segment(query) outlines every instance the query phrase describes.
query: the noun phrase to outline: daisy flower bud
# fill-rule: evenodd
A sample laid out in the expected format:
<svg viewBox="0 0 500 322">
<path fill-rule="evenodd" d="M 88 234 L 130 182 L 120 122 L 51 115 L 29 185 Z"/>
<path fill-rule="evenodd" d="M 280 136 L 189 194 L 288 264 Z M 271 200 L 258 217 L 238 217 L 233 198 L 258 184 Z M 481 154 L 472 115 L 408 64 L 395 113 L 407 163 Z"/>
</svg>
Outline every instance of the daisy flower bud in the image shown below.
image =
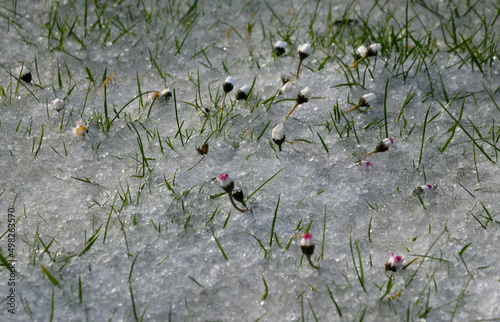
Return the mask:
<svg viewBox="0 0 500 322">
<path fill-rule="evenodd" d="M 379 142 L 379 143 L 376 147 L 375 151 L 378 152 L 384 152 L 388 150 L 389 150 L 389 146 L 393 144 L 393 139 L 391 138 L 386 138 Z"/>
<path fill-rule="evenodd" d="M 283 144 L 285 140 L 285 136 L 283 124 L 281 123 L 279 123 L 273 128 L 272 133 L 272 139 L 275 144 L 278 145 L 279 149 L 279 151 L 282 151 L 282 144 Z"/>
<path fill-rule="evenodd" d="M 365 155 L 358 160 L 358 162 L 361 162 L 361 160 L 374 153 L 383 152 L 389 150 L 389 146 L 393 144 L 393 142 L 394 142 L 392 138 L 385 138 L 377 144 L 376 148 L 371 152 Z"/>
<path fill-rule="evenodd" d="M 310 265 L 314 268 L 318 269 L 318 267 L 314 265 L 310 259 L 314 252 L 314 248 L 315 248 L 312 238 L 312 234 L 306 233 L 304 233 L 300 243 L 300 247 L 303 254 L 307 259 Z"/>
<path fill-rule="evenodd" d="M 244 86 L 237 90 L 237 91 L 235 96 L 236 100 L 246 100 L 248 96 L 249 90 L 250 92 L 250 88 L 248 85 L 244 85 Z"/>
<path fill-rule="evenodd" d="M 31 72 L 27 67 L 23 65 L 23 66 L 17 68 L 16 70 L 16 74 L 15 76 L 20 78 L 23 81 L 27 83 L 31 83 L 32 81 L 32 76 Z"/>
<path fill-rule="evenodd" d="M 73 129 L 74 136 L 78 138 L 82 137 L 83 139 L 89 131 L 88 130 L 87 126 L 82 123 L 78 121 L 76 123 L 77 126 Z"/>
<path fill-rule="evenodd" d="M 291 85 L 290 78 L 283 75 L 281 75 L 281 80 L 283 85 L 281 89 L 279 90 L 278 95 L 282 95 L 283 94 L 291 89 Z"/>
<path fill-rule="evenodd" d="M 230 178 L 228 174 L 221 174 L 216 177 L 216 178 L 220 184 L 222 189 L 228 193 L 230 194 L 233 191 L 234 187 L 234 183 L 232 179 Z"/>
<path fill-rule="evenodd" d="M 52 101 L 53 108 L 58 112 L 60 112 L 64 107 L 64 101 L 62 99 L 56 98 L 56 99 Z"/>
<path fill-rule="evenodd" d="M 389 271 L 388 270 L 395 272 L 399 269 L 401 269 L 403 265 L 403 260 L 402 256 L 395 256 L 393 252 L 385 265 L 385 271 Z"/>
<path fill-rule="evenodd" d="M 231 92 L 233 90 L 235 82 L 235 80 L 233 77 L 229 76 L 228 76 L 224 82 L 223 85 L 223 90 L 224 92 L 221 105 L 221 120 L 223 116 L 224 104 L 227 93 Z"/>
<path fill-rule="evenodd" d="M 167 89 L 162 90 L 161 94 L 161 98 L 165 100 L 167 100 L 172 97 L 172 91 L 171 93 L 170 89 L 166 88 Z"/>
<path fill-rule="evenodd" d="M 309 43 L 306 43 L 299 46 L 298 51 L 299 55 L 299 59 L 302 60 L 306 58 L 311 55 L 313 49 Z"/>
<path fill-rule="evenodd" d="M 367 47 L 362 45 L 356 49 L 356 50 L 353 56 L 354 56 L 355 61 L 353 63 L 350 67 L 351 69 L 353 68 L 360 62 L 367 57 L 375 56 L 379 53 L 382 48 L 381 44 L 377 43 L 376 43 L 369 45 L 369 47 Z"/>
<path fill-rule="evenodd" d="M 234 182 L 233 181 L 229 176 L 228 174 L 221 174 L 216 177 L 216 178 L 219 182 L 223 190 L 226 191 L 232 204 L 235 209 L 239 211 L 244 213 L 245 211 L 237 206 L 234 201 L 233 197 L 233 193 L 235 186 Z M 243 195 L 241 191 L 241 196 L 237 191 L 236 195 L 239 199 L 240 195 L 243 200 Z M 247 206 L 243 203 L 245 207 Z"/>
<path fill-rule="evenodd" d="M 381 51 L 382 47 L 380 43 L 374 43 L 369 46 L 367 51 L 366 56 L 370 57 L 371 56 L 375 56 Z"/>
<path fill-rule="evenodd" d="M 252 212 L 252 210 L 248 208 L 246 204 L 244 199 L 244 195 L 241 189 L 239 188 L 235 188 L 232 193 L 232 196 L 234 199 L 235 200 L 242 204 L 245 208 L 251 212 Z"/>
<path fill-rule="evenodd" d="M 223 89 L 225 93 L 228 93 L 232 91 L 234 87 L 235 81 L 234 77 L 228 76 L 224 82 L 223 85 Z"/>
<path fill-rule="evenodd" d="M 433 188 L 432 185 L 428 184 L 424 185 L 422 185 L 416 188 L 414 192 L 415 193 L 421 194 L 428 190 L 432 189 Z"/>
<path fill-rule="evenodd" d="M 286 50 L 287 44 L 286 42 L 279 40 L 274 44 L 274 51 L 278 57 L 284 54 Z"/>
<path fill-rule="evenodd" d="M 354 57 L 357 60 L 363 57 L 367 54 L 368 50 L 368 48 L 366 46 L 362 45 L 355 50 Z"/>
<path fill-rule="evenodd" d="M 359 100 L 358 104 L 354 107 L 344 112 L 344 114 L 348 113 L 360 107 L 369 107 L 373 105 L 376 102 L 377 98 L 375 94 L 373 93 L 369 93 L 364 95 L 359 99 Z"/>
<path fill-rule="evenodd" d="M 286 121 L 287 120 L 296 107 L 301 104 L 308 102 L 311 96 L 311 90 L 308 86 L 298 93 L 298 94 L 295 105 L 294 106 L 287 115 L 286 117 Z"/>
<path fill-rule="evenodd" d="M 298 47 L 299 59 L 300 59 L 297 71 L 297 79 L 299 79 L 299 75 L 302 62 L 304 59 L 311 55 L 313 49 L 309 43 L 305 43 Z"/>
</svg>

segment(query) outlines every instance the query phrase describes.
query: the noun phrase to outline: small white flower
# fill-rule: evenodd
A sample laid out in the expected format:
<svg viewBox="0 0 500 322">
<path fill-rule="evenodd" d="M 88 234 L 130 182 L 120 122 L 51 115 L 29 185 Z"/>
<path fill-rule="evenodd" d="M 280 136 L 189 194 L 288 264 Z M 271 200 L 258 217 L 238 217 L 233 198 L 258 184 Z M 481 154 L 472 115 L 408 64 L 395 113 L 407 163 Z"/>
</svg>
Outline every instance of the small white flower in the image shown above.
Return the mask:
<svg viewBox="0 0 500 322">
<path fill-rule="evenodd" d="M 391 138 L 386 138 L 381 141 L 381 144 L 382 142 L 384 146 L 388 148 L 388 147 L 394 143 L 393 139 Z"/>
<path fill-rule="evenodd" d="M 375 94 L 373 93 L 369 93 L 364 95 L 363 95 L 360 100 L 362 99 L 366 105 L 360 105 L 363 106 L 370 106 L 374 104 L 376 102 L 377 98 Z"/>
<path fill-rule="evenodd" d="M 56 99 L 52 101 L 53 108 L 57 111 L 60 112 L 64 107 L 64 101 L 62 99 L 56 98 Z"/>
<path fill-rule="evenodd" d="M 380 43 L 373 43 L 375 44 L 371 44 L 368 49 L 368 56 L 374 56 L 376 55 L 381 51 L 382 47 Z"/>
<path fill-rule="evenodd" d="M 306 58 L 311 55 L 313 49 L 309 43 L 305 43 L 298 47 L 299 58 L 302 60 Z"/>
<path fill-rule="evenodd" d="M 355 54 L 356 55 L 360 57 L 364 57 L 367 53 L 368 52 L 368 48 L 366 46 L 362 45 L 360 46 L 356 49 Z"/>
<path fill-rule="evenodd" d="M 272 133 L 272 137 L 273 141 L 281 141 L 285 139 L 285 135 L 283 125 L 282 123 L 279 123 L 273 128 Z"/>
<path fill-rule="evenodd" d="M 274 48 L 275 53 L 276 51 L 277 56 L 280 56 L 284 54 L 286 50 L 287 44 L 286 42 L 279 40 L 275 43 Z"/>
<path fill-rule="evenodd" d="M 304 102 L 308 102 L 311 96 L 311 89 L 309 87 L 305 87 L 304 89 L 299 92 L 298 97 L 299 100 L 304 100 Z"/>
<path fill-rule="evenodd" d="M 286 82 L 288 83 L 285 83 L 279 91 L 279 95 L 281 95 L 291 90 L 292 88 L 291 82 Z"/>
<path fill-rule="evenodd" d="M 224 82 L 223 85 L 223 89 L 225 93 L 227 93 L 231 92 L 234 87 L 235 81 L 234 77 L 228 76 Z"/>
<path fill-rule="evenodd" d="M 25 66 L 24 65 L 17 68 L 16 69 L 15 73 L 17 73 L 13 76 L 20 77 L 20 79 L 27 83 L 31 83 L 32 79 L 32 75 L 30 70 Z"/>
<path fill-rule="evenodd" d="M 249 90 L 250 92 L 250 87 L 247 85 L 245 85 L 239 89 L 238 90 L 235 96 L 236 100 L 246 100 L 248 96 Z"/>
</svg>

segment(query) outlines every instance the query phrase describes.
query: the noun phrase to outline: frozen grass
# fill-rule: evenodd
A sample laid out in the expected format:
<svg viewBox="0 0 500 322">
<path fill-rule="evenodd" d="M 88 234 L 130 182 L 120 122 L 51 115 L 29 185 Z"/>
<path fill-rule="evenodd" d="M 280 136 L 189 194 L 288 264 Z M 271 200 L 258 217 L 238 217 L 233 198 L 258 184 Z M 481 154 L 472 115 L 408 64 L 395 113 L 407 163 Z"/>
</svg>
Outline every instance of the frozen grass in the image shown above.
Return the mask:
<svg viewBox="0 0 500 322">
<path fill-rule="evenodd" d="M 16 208 L 17 307 L 13 320 L 134 320 L 157 321 L 200 320 L 271 321 L 294 320 L 500 320 L 498 188 L 497 166 L 499 150 L 498 59 L 500 6 L 494 1 L 344 1 L 98 1 L 46 1 L 9 1 L 0 5 L 0 25 L 3 31 L 0 61 L 0 166 L 0 201 L 5 213 L 10 206 Z M 245 201 L 253 213 L 235 212 L 214 176 L 228 172 L 245 194 Z M 298 92 L 308 85 L 312 91 L 311 101 L 299 105 L 285 124 L 286 141 L 280 153 L 271 140 L 271 132 L 295 103 Z M 319 269 L 312 269 L 300 252 L 298 235 L 307 231 L 315 235 L 316 251 L 311 260 Z M 7 296 L 7 217 L 1 220 L 2 296 Z M 383 48 L 377 56 L 363 58 L 351 69 L 356 48 L 379 42 Z M 387 152 L 369 155 L 370 168 L 355 163 L 388 136 L 396 142 Z M 383 271 L 391 251 L 404 256 L 406 266 L 398 272 Z M 374 92 L 378 102 L 364 111 L 343 112 L 356 105 L 360 96 Z M 296 76 L 299 46 L 307 42 L 315 48 Z M 237 81 L 222 106 L 222 82 L 231 74 Z M 88 127 L 88 137 L 78 139 L 71 133 L 78 120 Z M 234 92 L 245 84 L 251 87 L 247 100 L 235 101 Z M 287 52 L 279 57 L 272 51 L 277 40 L 287 41 Z M 291 79 L 291 90 L 279 95 L 282 74 Z M 21 81 L 20 66 L 31 69 L 32 84 Z M 65 107 L 60 113 L 51 108 L 54 98 L 64 99 Z M 170 87 L 173 96 L 167 100 L 154 93 Z M 434 189 L 421 193 L 413 193 L 419 185 L 432 184 Z M 201 157 L 196 150 L 208 142 L 209 153 Z"/>
</svg>

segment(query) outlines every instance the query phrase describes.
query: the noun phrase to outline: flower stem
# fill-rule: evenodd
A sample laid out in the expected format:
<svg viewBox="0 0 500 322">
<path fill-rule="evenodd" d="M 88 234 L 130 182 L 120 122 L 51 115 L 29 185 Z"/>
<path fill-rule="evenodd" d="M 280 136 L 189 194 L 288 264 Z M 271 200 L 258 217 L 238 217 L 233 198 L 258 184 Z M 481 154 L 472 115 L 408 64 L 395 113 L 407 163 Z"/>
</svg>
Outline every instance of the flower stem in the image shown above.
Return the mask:
<svg viewBox="0 0 500 322">
<path fill-rule="evenodd" d="M 278 145 L 279 149 L 279 152 L 283 151 L 282 150 L 282 145 L 280 145 L 282 144 Z"/>
<path fill-rule="evenodd" d="M 239 208 L 235 203 L 231 194 L 232 193 L 228 193 L 228 195 L 232 204 L 235 209 L 243 213 L 246 211 L 244 210 Z"/>
<path fill-rule="evenodd" d="M 224 105 L 226 96 L 226 92 L 224 92 L 221 105 L 221 119 L 222 121 L 223 115 Z"/>
<path fill-rule="evenodd" d="M 195 167 L 204 159 L 205 155 L 203 155 L 201 159 L 193 166 L 186 171 L 189 171 Z"/>
<path fill-rule="evenodd" d="M 376 150 L 373 151 L 361 157 L 358 162 L 359 162 L 363 159 L 376 152 Z"/>
<path fill-rule="evenodd" d="M 312 259 L 311 261 L 310 256 L 306 256 L 306 257 L 308 261 L 311 266 L 312 267 L 316 269 L 319 269 L 319 267 L 314 265 L 312 262 Z"/>
<path fill-rule="evenodd" d="M 302 62 L 302 58 L 299 62 L 298 68 L 297 71 L 297 79 L 299 79 L 299 75 Z"/>
<path fill-rule="evenodd" d="M 346 111 L 343 111 L 344 114 L 346 114 L 360 107 L 359 103 L 358 105 L 357 105 L 354 107 Z"/>
<path fill-rule="evenodd" d="M 292 109 L 290 111 L 287 115 L 285 119 L 286 120 L 288 119 L 291 114 L 298 105 L 298 102 L 296 102 Z"/>
<path fill-rule="evenodd" d="M 352 69 L 359 63 L 367 57 L 367 54 L 365 54 L 365 55 L 358 59 L 357 61 L 353 62 L 351 66 L 350 65 L 350 69 Z"/>
</svg>

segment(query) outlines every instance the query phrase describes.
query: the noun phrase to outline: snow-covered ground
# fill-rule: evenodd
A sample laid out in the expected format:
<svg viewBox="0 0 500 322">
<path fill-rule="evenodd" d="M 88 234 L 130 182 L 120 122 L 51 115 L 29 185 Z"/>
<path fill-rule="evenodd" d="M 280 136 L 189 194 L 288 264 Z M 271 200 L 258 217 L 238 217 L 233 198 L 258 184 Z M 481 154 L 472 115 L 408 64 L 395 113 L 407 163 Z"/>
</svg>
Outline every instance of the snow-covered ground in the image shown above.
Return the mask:
<svg viewBox="0 0 500 322">
<path fill-rule="evenodd" d="M 0 126 L 1 284 L 2 315 L 14 321 L 134 321 L 229 321 L 364 320 L 368 321 L 500 319 L 498 187 L 498 142 L 500 138 L 498 93 L 499 7 L 495 1 L 480 0 L 471 5 L 463 1 L 246 1 L 21 1 L 7 1 L 0 5 Z M 227 173 L 244 193 L 249 212 L 236 211 L 215 176 Z M 310 266 L 299 246 L 304 232 L 312 233 L 315 249 Z M 357 47 L 380 43 L 381 51 L 352 65 Z M 394 272 L 383 269 L 392 252 L 403 257 L 405 266 Z M 272 138 L 272 129 L 281 122 L 285 136 L 281 153 Z M 389 136 L 394 142 L 387 151 L 363 157 Z M 299 46 L 309 42 L 313 52 L 303 60 L 298 79 Z M 236 81 L 221 111 L 224 83 L 229 75 Z M 367 93 L 374 93 L 377 99 L 344 115 Z M 251 88 L 248 99 L 236 101 L 236 91 L 245 85 Z M 284 56 L 272 53 L 278 40 L 287 43 Z M 21 67 L 31 72 L 32 83 L 21 80 Z M 308 86 L 312 96 L 307 103 L 298 93 Z M 56 97 L 65 101 L 59 113 L 52 105 Z M 196 149 L 208 142 L 209 152 L 203 156 Z M 281 75 L 290 80 L 283 95 Z M 167 99 L 161 92 L 167 87 L 173 95 Z M 302 103 L 285 119 L 297 100 Z M 428 184 L 433 188 L 421 191 L 417 187 Z"/>
</svg>

